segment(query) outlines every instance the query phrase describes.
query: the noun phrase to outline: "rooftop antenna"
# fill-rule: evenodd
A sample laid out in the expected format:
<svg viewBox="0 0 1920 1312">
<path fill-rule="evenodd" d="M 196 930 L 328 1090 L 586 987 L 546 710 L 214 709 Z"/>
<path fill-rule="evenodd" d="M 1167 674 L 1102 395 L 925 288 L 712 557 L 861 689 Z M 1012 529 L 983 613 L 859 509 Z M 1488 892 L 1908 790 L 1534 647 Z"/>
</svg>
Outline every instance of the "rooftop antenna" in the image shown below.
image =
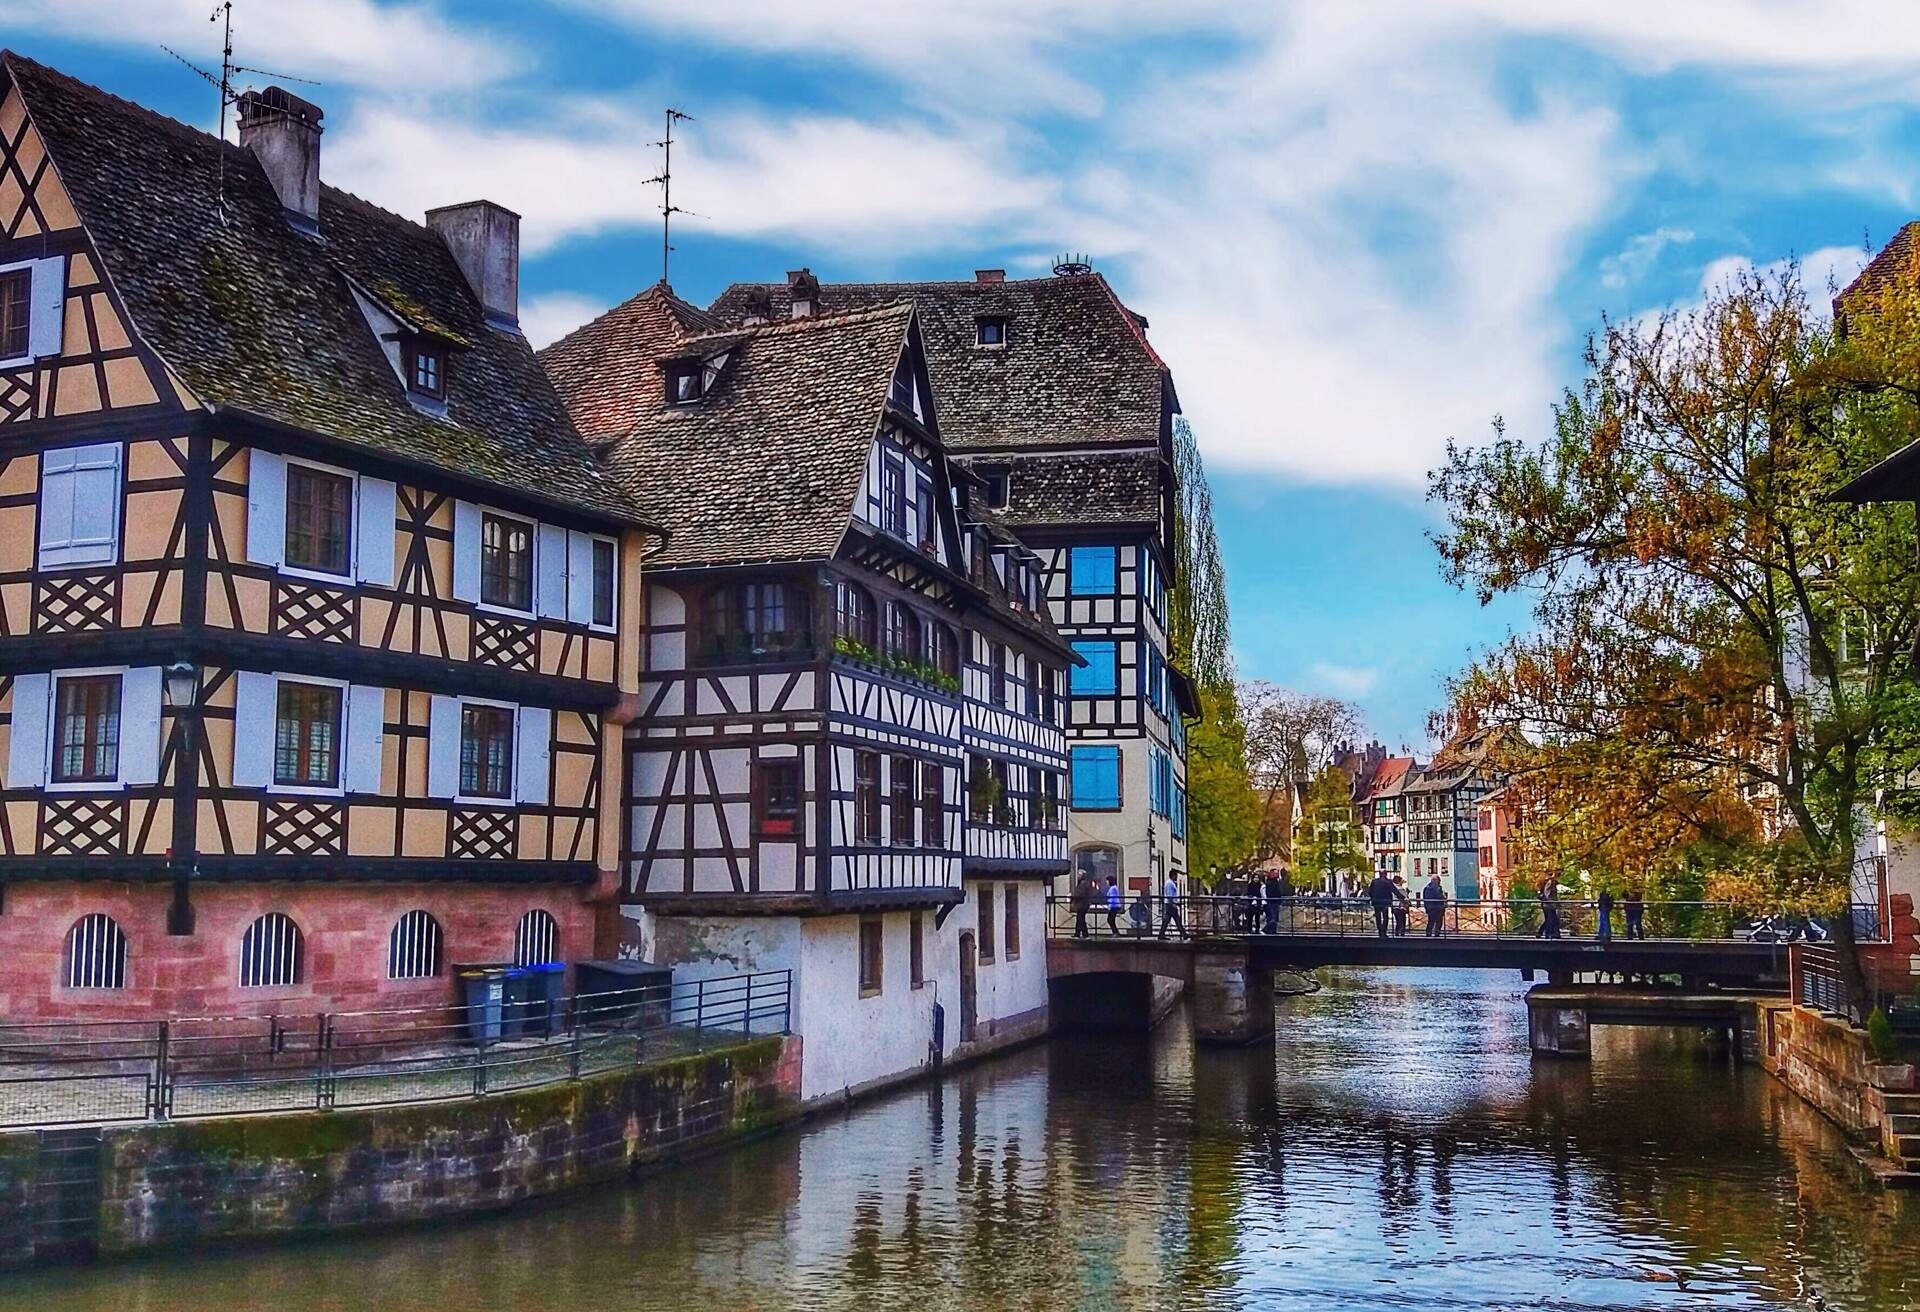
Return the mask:
<svg viewBox="0 0 1920 1312">
<path fill-rule="evenodd" d="M 209 20 L 223 25 L 223 42 L 221 68 L 219 77 L 189 60 L 171 47 L 163 44 L 162 49 L 216 88 L 219 94 L 219 137 L 223 145 L 226 139 L 227 111 L 238 99 L 233 90 L 233 74 L 250 73 L 277 80 L 319 85 L 316 81 L 233 63 L 232 0 L 222 0 L 210 14 Z M 226 151 L 217 152 L 216 211 L 223 225 L 227 218 L 224 200 L 224 168 Z"/>
<path fill-rule="evenodd" d="M 662 140 L 654 143 L 663 149 L 663 168 L 660 174 L 648 180 L 649 184 L 660 184 L 663 189 L 661 211 L 663 224 L 662 243 L 662 283 L 667 285 L 672 247 L 670 240 L 671 217 L 675 214 L 685 214 L 691 217 L 705 217 L 672 205 L 671 199 L 671 150 L 674 124 L 679 121 L 693 121 L 693 117 L 669 106 L 665 111 L 665 133 Z"/>
<path fill-rule="evenodd" d="M 1054 276 L 1073 276 L 1089 274 L 1093 269 L 1089 256 L 1083 253 L 1070 253 L 1058 256 L 1053 267 Z"/>
</svg>

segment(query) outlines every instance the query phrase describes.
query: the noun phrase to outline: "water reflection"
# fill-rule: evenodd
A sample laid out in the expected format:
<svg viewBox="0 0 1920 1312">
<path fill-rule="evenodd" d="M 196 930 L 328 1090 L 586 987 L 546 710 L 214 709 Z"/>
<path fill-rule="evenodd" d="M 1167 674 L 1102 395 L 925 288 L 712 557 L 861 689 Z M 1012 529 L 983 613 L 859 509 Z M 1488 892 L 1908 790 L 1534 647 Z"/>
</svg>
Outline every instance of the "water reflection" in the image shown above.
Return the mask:
<svg viewBox="0 0 1920 1312">
<path fill-rule="evenodd" d="M 1065 1040 L 647 1180 L 635 1188 L 460 1227 L 0 1280 L 0 1307 L 62 1312 L 80 1308 L 483 1309 L 1005 1308 L 1910 1307 L 1920 1293 L 1920 1212 L 1903 1197 L 1864 1188 L 1836 1133 L 1761 1073 L 1736 1067 L 1685 1032 L 1598 1030 L 1592 1063 L 1534 1063 L 1526 1049 L 1519 985 L 1504 975 L 1343 974 L 1318 995 L 1285 1003 L 1274 1049 L 1195 1053 L 1179 1018 L 1150 1040 Z"/>
</svg>

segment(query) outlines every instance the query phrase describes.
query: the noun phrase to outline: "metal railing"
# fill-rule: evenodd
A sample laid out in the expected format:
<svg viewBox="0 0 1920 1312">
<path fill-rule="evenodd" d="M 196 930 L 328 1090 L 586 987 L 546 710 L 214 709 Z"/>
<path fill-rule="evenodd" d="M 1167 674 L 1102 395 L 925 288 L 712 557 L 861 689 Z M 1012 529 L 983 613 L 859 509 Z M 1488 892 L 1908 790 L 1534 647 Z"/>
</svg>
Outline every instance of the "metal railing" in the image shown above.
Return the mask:
<svg viewBox="0 0 1920 1312">
<path fill-rule="evenodd" d="M 759 1035 L 791 1032 L 792 971 L 780 970 L 501 1003 L 498 1010 L 455 1006 L 263 1016 L 172 1017 L 159 1021 L 78 1020 L 0 1025 L 0 1127 L 53 1126 L 187 1118 L 244 1113 L 376 1106 L 447 1100 L 570 1081 L 663 1056 Z"/>
<path fill-rule="evenodd" d="M 1098 904 L 1085 912 L 1085 934 L 1090 937 L 1161 937 L 1201 938 L 1294 935 L 1376 937 L 1380 932 L 1373 905 L 1368 899 L 1325 896 L 1297 896 L 1270 901 L 1229 895 L 1184 895 L 1175 899 L 1155 897 L 1126 904 L 1110 916 L 1106 904 Z M 1547 905 L 1534 900 L 1445 902 L 1432 917 L 1417 897 L 1402 915 L 1388 909 L 1385 932 L 1391 937 L 1597 939 L 1603 937 L 1598 900 L 1563 899 Z M 1623 941 L 1632 938 L 1674 941 L 1754 941 L 1759 929 L 1731 903 L 1712 901 L 1663 901 L 1642 903 L 1635 914 L 1622 901 L 1612 904 L 1605 936 Z M 1048 936 L 1073 937 L 1079 931 L 1081 918 L 1068 897 L 1048 897 Z"/>
</svg>

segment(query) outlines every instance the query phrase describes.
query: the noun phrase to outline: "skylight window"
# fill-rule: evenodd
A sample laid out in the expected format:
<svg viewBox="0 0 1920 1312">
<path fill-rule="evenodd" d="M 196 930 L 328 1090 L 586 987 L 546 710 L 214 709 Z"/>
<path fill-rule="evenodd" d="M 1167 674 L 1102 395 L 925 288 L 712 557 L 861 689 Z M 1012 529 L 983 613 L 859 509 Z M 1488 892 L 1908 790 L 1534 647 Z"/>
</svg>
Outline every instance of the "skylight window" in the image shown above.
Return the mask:
<svg viewBox="0 0 1920 1312">
<path fill-rule="evenodd" d="M 1007 342 L 1008 320 L 1003 316 L 989 316 L 976 319 L 976 345 L 983 348 L 1000 348 L 1005 346 Z"/>
</svg>

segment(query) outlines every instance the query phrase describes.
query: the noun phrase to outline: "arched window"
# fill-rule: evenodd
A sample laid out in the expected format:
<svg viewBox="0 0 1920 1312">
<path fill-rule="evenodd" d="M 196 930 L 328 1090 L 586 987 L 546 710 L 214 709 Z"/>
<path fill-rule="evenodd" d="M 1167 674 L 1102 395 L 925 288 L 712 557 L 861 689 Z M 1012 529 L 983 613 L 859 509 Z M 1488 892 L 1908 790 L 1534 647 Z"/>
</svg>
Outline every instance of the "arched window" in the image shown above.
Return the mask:
<svg viewBox="0 0 1920 1312">
<path fill-rule="evenodd" d="M 387 975 L 389 979 L 420 979 L 437 977 L 441 973 L 442 951 L 442 931 L 437 921 L 428 911 L 417 909 L 406 913 L 398 919 L 390 931 L 388 952 Z"/>
<path fill-rule="evenodd" d="M 954 629 L 942 622 L 936 620 L 927 622 L 925 627 L 926 663 L 941 673 L 957 679 L 959 673 L 957 640 Z"/>
<path fill-rule="evenodd" d="M 82 918 L 71 928 L 67 937 L 67 958 L 64 983 L 70 988 L 101 989 L 119 989 L 125 986 L 127 947 L 123 931 L 111 917 L 103 913 L 93 913 Z"/>
<path fill-rule="evenodd" d="M 554 961 L 557 957 L 557 925 L 552 915 L 542 909 L 529 910 L 522 918 L 516 930 L 514 948 L 514 965 L 519 966 L 537 965 Z"/>
<path fill-rule="evenodd" d="M 900 601 L 891 601 L 888 606 L 887 643 L 888 652 L 894 659 L 920 663 L 923 659 L 921 648 L 921 622 L 911 607 Z"/>
<path fill-rule="evenodd" d="M 243 987 L 263 987 L 292 985 L 301 982 L 303 965 L 301 935 L 291 918 L 282 913 L 274 912 L 263 915 L 254 921 L 244 933 L 240 947 L 239 984 Z"/>
<path fill-rule="evenodd" d="M 873 597 L 867 589 L 856 583 L 844 580 L 839 583 L 837 593 L 837 634 L 860 644 L 871 652 L 877 648 L 876 613 Z"/>
</svg>

